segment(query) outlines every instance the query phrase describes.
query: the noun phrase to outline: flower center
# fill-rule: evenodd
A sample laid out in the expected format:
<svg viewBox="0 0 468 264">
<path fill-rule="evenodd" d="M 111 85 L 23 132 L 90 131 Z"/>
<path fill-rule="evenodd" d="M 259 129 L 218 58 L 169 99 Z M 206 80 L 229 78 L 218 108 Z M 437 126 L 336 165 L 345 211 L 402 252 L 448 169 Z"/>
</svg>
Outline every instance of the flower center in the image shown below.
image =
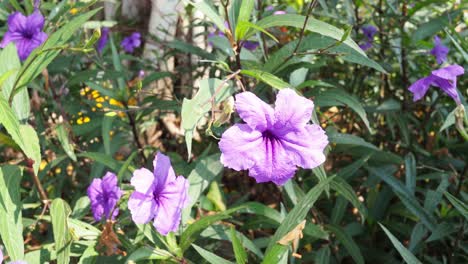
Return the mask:
<svg viewBox="0 0 468 264">
<path fill-rule="evenodd" d="M 272 140 L 276 140 L 277 138 L 271 131 L 267 130 L 262 133 L 262 137 L 265 139 Z"/>
</svg>

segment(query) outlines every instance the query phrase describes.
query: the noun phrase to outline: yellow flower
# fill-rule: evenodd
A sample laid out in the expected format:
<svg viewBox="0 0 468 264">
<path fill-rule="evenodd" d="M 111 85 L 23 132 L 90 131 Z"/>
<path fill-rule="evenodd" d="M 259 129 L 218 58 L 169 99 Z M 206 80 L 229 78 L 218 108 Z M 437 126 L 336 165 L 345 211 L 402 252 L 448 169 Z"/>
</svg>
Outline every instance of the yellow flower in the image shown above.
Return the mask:
<svg viewBox="0 0 468 264">
<path fill-rule="evenodd" d="M 70 14 L 74 15 L 78 13 L 80 11 L 76 8 L 72 8 L 69 12 L 70 12 Z"/>
</svg>

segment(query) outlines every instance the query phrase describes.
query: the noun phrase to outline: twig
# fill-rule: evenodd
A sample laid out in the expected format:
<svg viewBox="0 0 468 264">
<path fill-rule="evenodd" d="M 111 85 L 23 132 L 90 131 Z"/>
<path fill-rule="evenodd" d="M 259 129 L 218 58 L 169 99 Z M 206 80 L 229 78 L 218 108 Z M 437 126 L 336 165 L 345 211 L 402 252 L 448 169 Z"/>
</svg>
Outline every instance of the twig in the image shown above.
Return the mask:
<svg viewBox="0 0 468 264">
<path fill-rule="evenodd" d="M 298 51 L 304 36 L 308 21 L 312 11 L 316 5 L 317 1 L 318 0 L 314 0 L 310 2 L 305 20 L 304 21 L 303 27 L 302 27 L 299 39 L 297 44 L 294 50 L 291 55 L 286 58 L 283 63 L 283 64 L 290 60 L 297 52 Z"/>
<path fill-rule="evenodd" d="M 130 112 L 126 112 L 127 116 L 129 119 L 129 123 L 132 129 L 132 132 L 134 140 L 139 150 L 141 156 L 145 164 L 147 163 L 147 159 L 143 151 L 143 147 L 140 142 L 138 138 L 138 132 L 136 126 L 135 120 L 132 113 Z M 128 106 L 125 102 L 124 105 L 124 106 L 128 111 Z"/>
</svg>

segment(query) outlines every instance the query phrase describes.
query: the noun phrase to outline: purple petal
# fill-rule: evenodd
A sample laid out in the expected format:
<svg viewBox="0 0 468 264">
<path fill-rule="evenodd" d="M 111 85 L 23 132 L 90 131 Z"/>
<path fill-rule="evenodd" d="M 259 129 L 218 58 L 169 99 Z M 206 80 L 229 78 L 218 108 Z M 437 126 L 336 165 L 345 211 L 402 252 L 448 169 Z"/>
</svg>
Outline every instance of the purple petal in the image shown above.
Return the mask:
<svg viewBox="0 0 468 264">
<path fill-rule="evenodd" d="M 421 99 L 426 93 L 434 79 L 434 77 L 430 76 L 428 77 L 422 78 L 418 80 L 409 87 L 409 89 L 413 94 L 413 101 L 416 101 Z"/>
<path fill-rule="evenodd" d="M 45 20 L 39 10 L 36 10 L 30 15 L 26 18 L 26 30 L 29 32 L 33 33 L 41 32 L 43 28 Z"/>
<path fill-rule="evenodd" d="M 157 205 L 153 197 L 145 195 L 136 191 L 131 194 L 128 203 L 128 207 L 131 213 L 133 221 L 138 224 L 145 224 L 151 221 L 154 216 Z"/>
<path fill-rule="evenodd" d="M 166 184 L 175 180 L 175 173 L 172 167 L 169 157 L 159 152 L 158 152 L 153 161 L 153 165 L 154 169 L 153 173 L 154 175 L 156 186 L 155 184 L 154 191 L 155 193 L 159 193 L 162 189 L 163 190 Z"/>
<path fill-rule="evenodd" d="M 365 51 L 371 48 L 372 48 L 372 43 L 371 41 L 367 41 L 364 43 L 359 45 L 360 48 Z"/>
<path fill-rule="evenodd" d="M 219 146 L 222 153 L 220 160 L 223 165 L 238 171 L 251 168 L 255 163 L 254 159 L 260 149 L 262 142 L 262 133 L 253 129 L 246 124 L 236 124 L 228 129 L 224 132 L 220 141 Z"/>
<path fill-rule="evenodd" d="M 93 213 L 93 216 L 96 221 L 100 221 L 102 218 L 104 214 L 105 209 L 104 208 L 104 195 L 101 183 L 102 183 L 102 179 L 94 179 L 88 188 L 87 191 L 88 196 L 90 200 L 92 213 Z"/>
<path fill-rule="evenodd" d="M 434 39 L 434 46 L 430 53 L 434 56 L 435 56 L 438 64 L 442 64 L 445 61 L 449 51 L 449 48 L 443 45 L 441 42 L 440 38 L 437 36 L 435 36 Z"/>
<path fill-rule="evenodd" d="M 103 28 L 101 32 L 101 36 L 99 40 L 98 41 L 97 46 L 97 50 L 100 54 L 106 45 L 108 41 L 108 37 L 109 35 L 110 29 L 105 27 L 106 28 Z"/>
<path fill-rule="evenodd" d="M 259 42 L 251 41 L 244 41 L 242 45 L 245 48 L 251 51 L 252 51 L 258 48 L 259 44 Z"/>
<path fill-rule="evenodd" d="M 444 92 L 455 100 L 457 104 L 460 104 L 460 99 L 457 90 L 456 79 L 454 80 L 443 79 L 441 78 L 435 77 L 432 83 L 432 85 L 436 86 L 442 89 Z"/>
<path fill-rule="evenodd" d="M 20 33 L 16 32 L 11 32 L 7 31 L 3 37 L 2 41 L 0 43 L 0 48 L 5 48 L 9 43 L 18 41 L 19 40 L 23 39 L 23 37 Z"/>
<path fill-rule="evenodd" d="M 22 32 L 26 29 L 27 17 L 25 16 L 20 12 L 15 12 L 8 17 L 8 31 L 13 32 Z"/>
<path fill-rule="evenodd" d="M 452 65 L 450 65 L 446 67 L 436 70 L 432 71 L 432 75 L 445 79 L 452 80 L 458 76 L 464 74 L 464 68 L 456 64 Z"/>
<path fill-rule="evenodd" d="M 178 229 L 180 222 L 182 210 L 189 203 L 188 195 L 189 181 L 182 176 L 179 176 L 173 181 L 166 185 L 164 189 L 160 194 L 158 207 L 155 214 L 154 222 L 153 224 L 159 233 L 166 236 L 170 231 L 174 232 Z"/>
<path fill-rule="evenodd" d="M 249 176 L 255 178 L 257 183 L 273 181 L 276 185 L 283 185 L 288 180 L 293 177 L 296 170 L 297 169 L 290 154 L 284 148 L 281 141 L 273 136 L 266 136 L 262 138 L 262 144 L 255 153 L 255 165 L 249 169 Z"/>
<path fill-rule="evenodd" d="M 140 193 L 149 195 L 153 193 L 156 183 L 157 185 L 157 180 L 152 172 L 145 168 L 141 168 L 134 171 L 130 183 L 132 184 L 131 185 L 135 187 L 135 191 Z"/>
<path fill-rule="evenodd" d="M 286 134 L 281 137 L 282 144 L 283 146 L 293 158 L 295 165 L 304 168 L 311 169 L 316 167 L 323 163 L 326 158 L 323 152 L 328 143 L 328 138 L 323 129 L 319 125 L 313 124 L 311 125 L 306 125 L 304 129 L 296 132 L 291 132 Z"/>
<path fill-rule="evenodd" d="M 282 132 L 281 133 L 299 130 L 302 128 L 310 121 L 312 112 L 314 108 L 314 105 L 312 101 L 300 96 L 293 90 L 288 88 L 289 89 L 283 89 L 279 91 L 275 104 L 275 121 L 274 128 Z"/>
<path fill-rule="evenodd" d="M 241 118 L 253 129 L 263 131 L 274 123 L 274 112 L 272 108 L 267 104 L 260 99 L 254 94 L 250 92 L 243 92 L 235 96 L 236 99 L 235 104 L 236 110 Z"/>
</svg>

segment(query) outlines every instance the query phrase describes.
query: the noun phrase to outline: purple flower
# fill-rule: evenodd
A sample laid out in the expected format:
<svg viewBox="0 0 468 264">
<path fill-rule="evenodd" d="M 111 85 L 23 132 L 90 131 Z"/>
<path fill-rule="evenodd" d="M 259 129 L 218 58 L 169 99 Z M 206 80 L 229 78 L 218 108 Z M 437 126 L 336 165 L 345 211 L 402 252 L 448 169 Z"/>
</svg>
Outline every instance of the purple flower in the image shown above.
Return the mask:
<svg viewBox="0 0 468 264">
<path fill-rule="evenodd" d="M 464 74 L 464 68 L 460 66 L 455 64 L 436 70 L 432 71 L 431 75 L 418 80 L 409 87 L 409 89 L 413 94 L 413 101 L 419 100 L 424 96 L 431 85 L 441 88 L 444 92 L 455 100 L 457 104 L 461 104 L 459 96 L 457 92 L 457 76 Z"/>
<path fill-rule="evenodd" d="M 437 36 L 435 36 L 434 39 L 434 46 L 432 50 L 430 52 L 434 57 L 435 55 L 438 64 L 440 64 L 444 63 L 447 57 L 448 51 L 449 53 L 449 48 L 443 45 L 441 42 L 440 38 Z"/>
<path fill-rule="evenodd" d="M 282 15 L 287 14 L 287 12 L 282 10 L 277 10 L 279 11 L 276 11 L 272 14 L 275 15 Z"/>
<path fill-rule="evenodd" d="M 98 41 L 97 46 L 97 50 L 100 54 L 102 51 L 106 45 L 107 44 L 109 35 L 110 29 L 106 27 L 104 27 L 101 32 L 101 36 Z"/>
<path fill-rule="evenodd" d="M 258 48 L 259 44 L 259 42 L 253 41 L 243 41 L 242 44 L 243 47 L 251 51 L 252 51 Z"/>
<path fill-rule="evenodd" d="M 141 35 L 139 32 L 135 32 L 131 35 L 129 36 L 123 39 L 123 40 L 121 43 L 122 48 L 127 52 L 129 53 L 133 53 L 134 49 L 140 47 L 141 43 Z"/>
<path fill-rule="evenodd" d="M 101 218 L 110 219 L 108 218 L 114 219 L 118 214 L 118 208 L 114 208 L 122 195 L 122 191 L 118 186 L 118 181 L 117 176 L 113 173 L 107 172 L 103 179 L 94 179 L 89 187 L 88 186 L 87 193 L 89 198 L 91 202 L 91 207 L 95 221 L 99 221 L 103 219 Z M 109 215 L 112 213 L 112 216 Z"/>
<path fill-rule="evenodd" d="M 367 50 L 371 48 L 372 46 L 374 37 L 377 32 L 377 28 L 371 25 L 365 25 L 367 26 L 363 26 L 361 29 L 366 39 L 364 43 L 359 45 L 362 50 Z"/>
<path fill-rule="evenodd" d="M 274 9 L 275 8 L 271 5 L 270 5 L 266 7 L 265 10 L 266 11 L 273 11 Z"/>
<path fill-rule="evenodd" d="M 131 212 L 133 221 L 138 224 L 145 224 L 154 219 L 153 224 L 157 231 L 163 235 L 167 235 L 171 231 L 176 232 L 180 222 L 182 210 L 189 202 L 188 193 L 189 182 L 182 176 L 176 176 L 171 164 L 169 157 L 158 152 L 153 162 L 154 171 L 152 172 L 145 168 L 135 170 L 131 179 L 131 185 L 135 187 L 135 191 L 131 195 L 128 202 L 128 207 Z"/>
<path fill-rule="evenodd" d="M 309 123 L 314 106 L 313 102 L 296 94 L 293 89 L 283 89 L 278 93 L 274 109 L 250 92 L 244 92 L 236 95 L 235 107 L 240 116 L 247 124 L 236 124 L 225 131 L 219 143 L 221 151 L 221 162 L 227 167 L 237 170 L 249 170 L 249 176 L 254 177 L 258 183 L 271 181 L 278 185 L 282 185 L 293 176 L 298 166 L 304 168 L 313 168 L 325 162 L 324 148 L 328 145 L 328 139 L 323 130 L 319 125 Z"/>
<path fill-rule="evenodd" d="M 8 30 L 5 34 L 2 41 L 0 43 L 0 48 L 4 48 L 11 42 L 15 43 L 16 47 L 18 51 L 19 58 L 23 61 L 27 59 L 31 52 L 45 42 L 47 38 L 47 34 L 42 31 L 45 21 L 39 10 L 35 10 L 30 16 L 24 16 L 21 12 L 16 12 L 10 15 L 8 19 Z"/>
</svg>

